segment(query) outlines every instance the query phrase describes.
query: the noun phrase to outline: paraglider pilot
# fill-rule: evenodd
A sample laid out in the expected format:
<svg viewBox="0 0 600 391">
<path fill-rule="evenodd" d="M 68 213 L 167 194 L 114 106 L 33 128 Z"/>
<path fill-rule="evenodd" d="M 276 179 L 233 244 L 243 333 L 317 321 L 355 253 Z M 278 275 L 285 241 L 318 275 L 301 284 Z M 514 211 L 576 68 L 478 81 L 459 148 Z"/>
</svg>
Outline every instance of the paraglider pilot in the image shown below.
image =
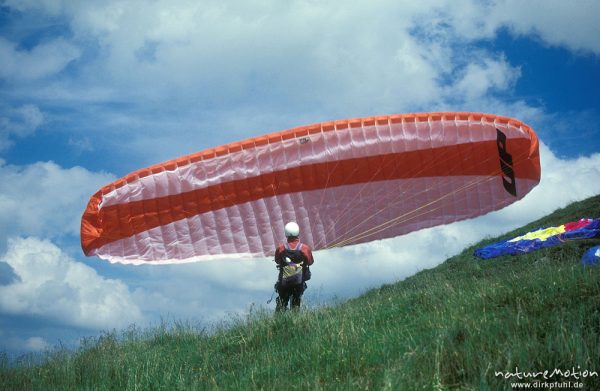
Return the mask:
<svg viewBox="0 0 600 391">
<path fill-rule="evenodd" d="M 309 267 L 314 261 L 311 249 L 308 245 L 300 242 L 299 237 L 300 230 L 298 224 L 294 222 L 288 222 L 284 228 L 285 234 L 287 241 L 283 244 L 279 244 L 275 253 L 275 261 L 279 270 L 278 282 L 274 285 L 278 295 L 276 302 L 276 312 L 282 311 L 288 309 L 288 304 L 291 297 L 291 309 L 297 309 L 300 307 L 301 297 L 306 287 L 306 281 L 310 279 L 311 273 Z"/>
</svg>

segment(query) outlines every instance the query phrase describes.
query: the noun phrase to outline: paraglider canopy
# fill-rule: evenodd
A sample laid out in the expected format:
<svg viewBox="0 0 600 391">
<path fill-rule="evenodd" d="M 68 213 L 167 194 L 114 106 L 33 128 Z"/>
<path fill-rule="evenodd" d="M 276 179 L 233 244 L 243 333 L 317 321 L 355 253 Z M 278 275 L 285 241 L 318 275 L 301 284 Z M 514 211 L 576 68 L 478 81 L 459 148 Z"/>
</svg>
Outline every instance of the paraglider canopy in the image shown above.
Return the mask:
<svg viewBox="0 0 600 391">
<path fill-rule="evenodd" d="M 396 115 L 343 120 L 306 126 L 274 133 L 210 149 L 137 171 L 105 186 L 92 196 L 82 218 L 81 233 L 82 247 L 86 255 L 95 255 L 113 262 L 134 263 L 174 263 L 237 257 L 259 257 L 272 255 L 276 244 L 284 240 L 282 228 L 286 222 L 295 221 L 302 232 L 303 241 L 316 250 L 355 244 L 401 235 L 415 230 L 474 217 L 503 207 L 523 197 L 540 181 L 540 167 L 537 137 L 531 128 L 516 119 L 487 114 L 451 112 Z"/>
</svg>

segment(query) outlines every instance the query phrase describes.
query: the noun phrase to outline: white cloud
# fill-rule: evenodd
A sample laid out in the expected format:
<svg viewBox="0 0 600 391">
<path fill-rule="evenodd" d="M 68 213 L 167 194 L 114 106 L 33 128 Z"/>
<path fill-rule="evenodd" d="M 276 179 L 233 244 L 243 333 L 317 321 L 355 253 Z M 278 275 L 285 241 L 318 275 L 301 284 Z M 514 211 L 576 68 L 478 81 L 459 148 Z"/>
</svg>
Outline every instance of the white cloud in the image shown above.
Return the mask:
<svg viewBox="0 0 600 391">
<path fill-rule="evenodd" d="M 484 1 L 464 0 L 451 2 L 444 5 L 434 4 L 427 13 L 430 20 L 437 20 L 442 29 L 448 27 L 455 31 L 456 38 L 468 41 L 491 38 L 496 34 L 499 29 L 506 28 L 514 35 L 523 36 L 534 36 L 549 45 L 564 47 L 569 50 L 576 52 L 600 54 L 600 43 L 597 38 L 600 34 L 600 26 L 597 22 L 597 16 L 600 12 L 600 3 L 594 0 L 584 0 L 573 2 L 557 0 L 532 0 L 528 1 L 512 0 Z"/>
<path fill-rule="evenodd" d="M 19 352 L 19 354 L 27 352 L 36 352 L 45 351 L 51 348 L 52 346 L 45 338 L 37 336 L 29 337 L 20 336 L 12 331 L 4 332 L 0 329 L 0 348 L 4 352 Z"/>
<path fill-rule="evenodd" d="M 276 270 L 272 260 L 263 259 L 239 260 L 204 262 L 190 264 L 140 267 L 133 270 L 144 283 L 142 288 L 135 291 L 136 301 L 144 308 L 144 312 L 152 313 L 157 318 L 166 318 L 182 321 L 197 321 L 206 326 L 227 319 L 232 314 L 244 314 L 252 304 L 259 306 L 265 304 L 269 297 L 276 279 Z"/>
<path fill-rule="evenodd" d="M 463 97 L 466 101 L 471 102 L 484 97 L 495 91 L 508 89 L 514 85 L 520 75 L 519 69 L 511 66 L 503 57 L 500 61 L 484 57 L 482 60 L 469 63 L 462 71 L 460 76 L 448 90 L 447 95 Z"/>
<path fill-rule="evenodd" d="M 44 121 L 44 115 L 36 105 L 29 104 L 14 108 L 0 108 L 0 151 L 7 149 L 8 147 L 12 145 L 12 138 L 16 137 L 20 138 L 28 136 L 34 133 L 37 129 Z"/>
<path fill-rule="evenodd" d="M 559 1 L 553 3 L 501 1 L 491 3 L 463 0 L 445 6 L 435 1 L 356 3 L 339 7 L 336 3 L 295 1 L 284 4 L 275 1 L 258 3 L 208 1 L 201 4 L 185 1 L 157 1 L 151 6 L 139 1 L 80 2 L 46 1 L 7 2 L 9 6 L 23 11 L 36 9 L 51 15 L 62 15 L 74 33 L 74 42 L 97 42 L 97 54 L 80 69 L 78 83 L 61 86 L 71 91 L 60 95 L 72 95 L 75 90 L 82 100 L 104 85 L 113 93 L 103 92 L 98 98 L 126 102 L 151 103 L 174 102 L 192 109 L 227 105 L 233 110 L 245 107 L 267 105 L 271 108 L 302 107 L 305 112 L 317 111 L 339 116 L 424 108 L 439 101 L 439 89 L 445 86 L 445 77 L 454 72 L 465 75 L 464 82 L 481 88 L 506 88 L 514 79 L 514 72 L 505 61 L 480 60 L 480 54 L 458 45 L 492 37 L 500 27 L 509 27 L 518 34 L 536 34 L 551 44 L 563 44 L 575 50 L 595 50 L 598 25 L 593 17 L 597 2 L 578 2 L 576 6 Z M 12 66 L 7 63 L 18 63 L 23 54 L 5 40 L 7 66 L 26 74 L 47 73 L 44 68 L 61 68 L 54 65 L 70 61 L 75 53 L 63 48 L 60 53 L 73 53 L 58 61 L 40 46 L 37 50 L 49 57 L 38 65 L 39 71 L 28 70 L 30 66 Z M 57 46 L 73 45 L 59 39 L 51 44 Z M 473 89 L 464 88 L 456 93 L 473 94 Z M 473 83 L 483 79 L 483 86 Z"/>
<path fill-rule="evenodd" d="M 574 159 L 560 159 L 542 143 L 540 147 L 541 161 L 543 175 L 539 186 L 532 191 L 531 195 L 526 198 L 519 204 L 520 210 L 514 212 L 520 215 L 524 214 L 524 218 L 530 218 L 534 214 L 540 217 L 558 208 L 568 204 L 600 193 L 600 153 L 596 153 L 589 156 L 585 156 Z M 598 218 L 599 216 L 580 216 Z"/>
<path fill-rule="evenodd" d="M 438 42 L 415 38 L 410 31 L 427 12 L 435 13 L 437 8 L 428 4 L 386 4 L 390 9 L 384 13 L 377 7 L 367 3 L 341 7 L 333 3 L 295 1 L 283 5 L 275 1 L 259 4 L 210 2 L 197 3 L 164 1 L 149 7 L 138 1 L 102 3 L 17 2 L 12 5 L 21 9 L 37 7 L 51 14 L 58 12 L 65 16 L 78 38 L 97 40 L 101 51 L 93 64 L 87 64 L 83 74 L 101 84 L 102 78 L 119 84 L 119 96 L 157 99 L 167 93 L 173 98 L 201 97 L 205 103 L 247 99 L 251 97 L 266 99 L 272 104 L 283 98 L 289 102 L 313 102 L 312 109 L 322 105 L 337 108 L 335 101 L 351 104 L 372 102 L 380 106 L 392 95 L 402 104 L 427 102 L 435 96 L 437 67 L 446 67 L 448 51 Z M 18 57 L 13 48 L 10 57 Z M 378 23 L 364 23 L 371 18 Z"/>
<path fill-rule="evenodd" d="M 141 311 L 134 302 L 127 286 L 118 280 L 106 279 L 100 276 L 91 268 L 70 258 L 51 242 L 31 237 L 9 239 L 8 250 L 2 258 L 12 269 L 17 278 L 9 284 L 0 286 L 0 310 L 3 314 L 11 315 L 39 316 L 69 326 L 85 327 L 91 329 L 114 328 L 122 328 L 143 319 Z M 41 342 L 38 338 L 28 342 L 39 347 Z"/>
<path fill-rule="evenodd" d="M 2 62 L 0 62 L 0 78 L 11 80 L 34 80 L 54 75 L 60 72 L 72 61 L 76 59 L 80 56 L 80 50 L 72 44 L 61 38 L 56 39 L 52 41 L 40 44 L 29 50 L 24 50 L 17 48 L 17 45 L 1 37 L 0 38 L 0 58 L 2 58 Z"/>
<path fill-rule="evenodd" d="M 30 351 L 41 351 L 49 349 L 51 345 L 43 338 L 41 337 L 31 337 L 26 340 L 24 344 L 26 349 Z"/>
<path fill-rule="evenodd" d="M 7 165 L 4 161 L 0 160 L 0 225 L 0 238 L 5 238 L 9 236 L 38 236 L 52 238 L 68 235 L 79 235 L 80 218 L 91 195 L 103 185 L 115 179 L 112 175 L 104 173 L 94 173 L 80 167 L 64 169 L 52 162 L 40 162 L 23 167 Z"/>
<path fill-rule="evenodd" d="M 24 136 L 28 135 L 37 129 L 44 121 L 44 117 L 39 108 L 34 105 L 28 104 L 30 105 L 24 105 L 14 110 L 14 113 L 18 116 L 20 120 L 20 124 L 16 125 L 9 129 L 8 127 L 4 128 L 8 131 L 13 132 L 20 136 Z"/>
<path fill-rule="evenodd" d="M 574 51 L 589 52 L 600 55 L 600 41 L 596 38 L 600 37 L 600 25 L 597 20 L 600 13 L 600 2 L 593 0 L 581 0 L 574 2 L 555 0 L 539 0 L 529 1 L 507 0 L 496 3 L 488 17 L 498 27 L 504 25 L 508 27 L 515 33 L 521 35 L 537 35 L 545 42 L 554 46 L 562 46 Z"/>
</svg>

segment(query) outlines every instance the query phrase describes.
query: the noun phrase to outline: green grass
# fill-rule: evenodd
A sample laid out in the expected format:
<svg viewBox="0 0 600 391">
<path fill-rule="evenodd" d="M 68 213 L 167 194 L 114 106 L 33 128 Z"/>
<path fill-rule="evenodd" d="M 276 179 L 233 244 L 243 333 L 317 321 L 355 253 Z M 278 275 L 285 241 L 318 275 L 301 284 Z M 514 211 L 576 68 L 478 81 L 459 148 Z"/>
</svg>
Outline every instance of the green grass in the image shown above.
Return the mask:
<svg viewBox="0 0 600 391">
<path fill-rule="evenodd" d="M 500 238 L 491 238 L 470 248 L 433 269 L 424 271 L 396 284 L 386 285 L 334 307 L 307 310 L 275 316 L 269 313 L 255 313 L 244 319 L 232 320 L 227 327 L 208 333 L 183 325 L 146 330 L 130 329 L 119 334 L 111 332 L 84 342 L 76 352 L 55 350 L 35 359 L 24 359 L 10 366 L 5 358 L 0 360 L 0 389 L 186 390 L 191 389 L 331 389 L 424 390 L 447 389 L 510 389 L 511 381 L 495 375 L 495 371 L 533 371 L 578 369 L 600 372 L 600 268 L 583 268 L 579 259 L 587 247 L 600 243 L 598 239 L 574 242 L 519 256 L 482 261 L 470 255 L 476 247 L 545 226 L 557 225 L 584 217 L 600 217 L 600 195 L 569 206 Z M 600 377 L 580 379 L 585 389 L 600 390 Z M 556 377 L 547 382 L 564 380 Z"/>
</svg>

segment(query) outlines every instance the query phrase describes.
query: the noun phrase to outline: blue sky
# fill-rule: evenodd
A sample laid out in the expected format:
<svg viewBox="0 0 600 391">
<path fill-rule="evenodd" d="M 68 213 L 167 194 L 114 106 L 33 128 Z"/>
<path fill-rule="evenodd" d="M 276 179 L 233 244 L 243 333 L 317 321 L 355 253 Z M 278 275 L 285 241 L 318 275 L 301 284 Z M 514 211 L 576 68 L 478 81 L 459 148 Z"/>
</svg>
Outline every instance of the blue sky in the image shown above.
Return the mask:
<svg viewBox="0 0 600 391">
<path fill-rule="evenodd" d="M 165 319 L 211 325 L 263 305 L 270 296 L 275 272 L 269 260 L 215 262 L 159 267 L 111 265 L 98 259 L 84 257 L 79 246 L 79 220 L 89 197 L 103 185 L 134 170 L 220 144 L 309 123 L 351 117 L 424 111 L 481 111 L 518 118 L 535 128 L 541 141 L 542 181 L 523 201 L 482 218 L 413 233 L 403 237 L 318 253 L 306 302 L 315 306 L 355 296 L 370 288 L 402 278 L 435 265 L 481 238 L 510 230 L 572 202 L 600 193 L 600 52 L 599 1 L 487 1 L 457 0 L 445 6 L 436 1 L 260 2 L 114 1 L 97 2 L 5 0 L 0 5 L 0 348 L 14 354 L 42 350 L 60 344 L 76 347 L 78 339 L 107 330 L 154 325 Z M 336 271 L 341 261 L 360 272 L 343 278 Z"/>
</svg>

